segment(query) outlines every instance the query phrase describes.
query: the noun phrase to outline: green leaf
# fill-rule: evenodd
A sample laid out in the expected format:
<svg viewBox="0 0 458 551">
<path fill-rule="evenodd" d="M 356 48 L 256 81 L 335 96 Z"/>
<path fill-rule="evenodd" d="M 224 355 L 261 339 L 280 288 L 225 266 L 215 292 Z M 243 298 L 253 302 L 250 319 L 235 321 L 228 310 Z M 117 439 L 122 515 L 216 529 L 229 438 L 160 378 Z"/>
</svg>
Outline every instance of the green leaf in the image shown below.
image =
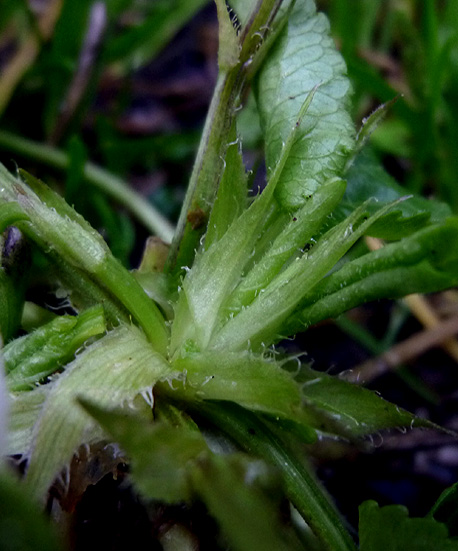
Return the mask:
<svg viewBox="0 0 458 551">
<path fill-rule="evenodd" d="M 393 505 L 379 508 L 378 504 L 373 501 L 367 501 L 360 506 L 359 536 L 360 540 L 360 551 L 429 551 L 433 550 L 448 551 L 458 550 L 458 541 L 449 538 L 446 526 L 430 518 L 409 518 L 407 509 L 401 506 Z"/>
<path fill-rule="evenodd" d="M 279 273 L 265 289 L 260 292 L 250 305 L 228 320 L 214 335 L 209 346 L 215 349 L 230 349 L 235 350 L 247 348 L 254 350 L 260 349 L 285 336 L 283 326 L 302 299 L 329 271 L 338 261 L 378 218 L 384 215 L 390 207 L 385 207 L 368 219 L 365 205 L 363 205 L 348 218 L 324 234 L 310 250 L 292 261 L 284 270 Z"/>
<path fill-rule="evenodd" d="M 201 349 L 205 348 L 210 340 L 222 303 L 238 282 L 244 267 L 250 257 L 264 221 L 264 215 L 271 202 L 276 182 L 272 180 L 262 193 L 256 197 L 248 209 L 243 212 L 231 225 L 220 239 L 210 245 L 208 249 L 201 249 L 197 255 L 192 268 L 187 274 L 183 282 L 183 290 L 178 303 L 176 313 L 176 319 L 180 323 L 175 323 L 172 328 L 171 349 L 172 354 L 188 339 L 193 339 Z"/>
<path fill-rule="evenodd" d="M 278 418 L 304 423 L 308 418 L 303 414 L 299 387 L 290 374 L 281 368 L 281 364 L 271 359 L 245 352 L 236 353 L 230 352 L 222 353 L 210 352 L 190 354 L 174 360 L 173 367 L 185 375 L 182 380 L 173 384 L 171 392 L 164 388 L 170 396 L 175 399 L 180 398 L 188 401 L 217 400 L 233 401 L 248 409 L 266 413 Z M 315 432 L 306 426 L 308 441 L 315 440 Z"/>
<path fill-rule="evenodd" d="M 243 25 L 247 22 L 249 17 L 252 13 L 256 5 L 256 0 L 230 0 L 229 4 L 233 7 L 237 15 L 238 21 Z"/>
<path fill-rule="evenodd" d="M 7 202 L 0 205 L 0 232 L 3 232 L 9 226 L 14 225 L 17 221 L 22 220 L 27 220 L 28 218 L 22 208 L 16 203 L 11 203 Z"/>
<path fill-rule="evenodd" d="M 120 304 L 136 319 L 157 349 L 165 354 L 167 346 L 168 335 L 164 319 L 159 309 L 144 292 L 133 276 L 113 257 L 102 237 L 73 209 L 60 197 L 40 181 L 28 175 L 27 182 L 32 186 L 33 190 L 15 178 L 0 164 L 0 179 L 2 183 L 0 194 L 4 201 L 18 203 L 31 222 L 17 222 L 20 229 L 46 253 L 51 255 L 58 264 L 69 265 L 68 275 L 70 279 L 74 273 L 78 279 L 78 271 L 87 281 L 88 287 L 96 287 L 96 292 L 107 291 L 111 300 Z"/>
<path fill-rule="evenodd" d="M 3 354 L 1 349 L 0 350 L 0 455 L 0 468 L 1 470 L 5 446 L 7 439 L 7 430 L 9 409 L 9 405 L 10 407 L 5 378 L 4 367 Z M 0 348 L 1 348 L 2 344 L 2 338 L 0 333 Z"/>
<path fill-rule="evenodd" d="M 458 535 L 458 483 L 455 483 L 444 491 L 440 496 L 432 508 L 428 515 L 437 521 L 443 523 L 447 526 L 450 536 L 456 538 Z"/>
<path fill-rule="evenodd" d="M 51 482 L 81 443 L 89 442 L 100 435 L 90 417 L 75 405 L 76 396 L 83 396 L 95 401 L 104 407 L 112 407 L 123 403 L 132 404 L 135 397 L 142 392 L 151 402 L 153 398 L 148 396 L 154 384 L 160 379 L 170 376 L 170 368 L 161 355 L 154 350 L 139 330 L 134 327 L 121 326 L 90 346 L 76 358 L 54 382 L 33 431 L 33 445 L 29 452 L 30 459 L 25 482 L 37 498 L 42 498 Z"/>
<path fill-rule="evenodd" d="M 122 447 L 131 459 L 133 480 L 142 494 L 146 497 L 171 503 L 191 500 L 194 493 L 189 478 L 189 470 L 190 462 L 194 461 L 203 453 L 208 452 L 208 448 L 200 432 L 183 427 L 174 428 L 165 423 L 158 423 L 148 422 L 143 418 L 118 410 L 107 410 L 101 407 L 98 402 L 93 402 L 86 399 L 79 399 L 82 405 Z"/>
<path fill-rule="evenodd" d="M 37 548 L 43 551 L 58 551 L 62 548 L 52 525 L 25 489 L 21 485 L 14 473 L 0 468 L 0 539 L 2 551 L 30 551 Z"/>
<path fill-rule="evenodd" d="M 232 144 L 227 147 L 224 172 L 218 190 L 216 199 L 212 209 L 205 238 L 205 248 L 208 249 L 214 242 L 219 240 L 224 234 L 232 223 L 245 211 L 248 205 L 248 185 L 240 147 L 236 134 L 235 123 L 229 136 Z"/>
<path fill-rule="evenodd" d="M 287 496 L 303 517 L 321 544 L 320 548 L 332 551 L 355 551 L 355 546 L 337 510 L 316 477 L 302 449 L 292 443 L 282 430 L 273 430 L 274 423 L 267 424 L 256 414 L 229 402 L 216 404 L 206 402 L 196 407 L 195 414 L 203 415 L 210 424 L 229 436 L 243 449 L 252 455 L 263 458 L 278 469 L 282 475 Z"/>
<path fill-rule="evenodd" d="M 348 112 L 350 85 L 345 75 L 346 71 L 345 64 L 329 34 L 329 24 L 324 14 L 317 14 L 313 0 L 297 0 L 288 22 L 275 43 L 257 78 L 255 91 L 266 143 L 266 162 L 269 172 L 275 167 L 281 156 L 283 146 L 296 122 L 296 117 L 305 98 L 319 85 L 299 131 L 299 136 L 286 163 L 276 194 L 282 206 L 292 209 L 302 205 L 306 197 L 313 193 L 318 187 L 331 178 L 342 174 L 348 153 L 354 146 L 354 128 Z"/>
<path fill-rule="evenodd" d="M 233 549 L 240 551 L 252 551 L 258 549 L 265 551 L 275 551 L 282 550 L 289 551 L 302 549 L 291 530 L 280 522 L 279 511 L 281 496 L 279 484 L 273 485 L 272 474 L 262 461 L 254 461 L 239 455 L 224 457 L 215 455 L 201 461 L 198 469 L 193 470 L 192 479 L 200 497 L 205 503 L 210 513 L 217 519 Z"/>
<path fill-rule="evenodd" d="M 363 118 L 361 126 L 356 137 L 356 144 L 353 153 L 346 163 L 348 168 L 356 157 L 366 145 L 374 131 L 378 128 L 380 124 L 385 118 L 390 107 L 397 101 L 398 97 L 396 97 L 389 101 L 380 105 L 366 118 Z"/>
<path fill-rule="evenodd" d="M 220 524 L 232 549 L 239 551 L 251 551 L 256 548 L 271 551 L 299 549 L 294 534 L 280 522 L 279 507 L 282 494 L 278 479 L 266 465 L 258 460 L 253 460 L 239 454 L 220 456 L 211 453 L 199 431 L 173 427 L 162 423 L 147 423 L 144 419 L 114 411 L 106 411 L 85 400 L 83 405 L 128 453 L 132 462 L 132 479 L 144 496 L 171 503 L 199 498 L 205 503 L 209 511 Z"/>
<path fill-rule="evenodd" d="M 315 94 L 314 89 L 307 97 L 301 106 L 294 125 L 282 150 L 281 156 L 265 190 L 253 202 L 248 209 L 235 219 L 222 238 L 204 253 L 198 256 L 191 272 L 186 278 L 183 285 L 189 310 L 194 322 L 196 333 L 195 338 L 200 346 L 204 347 L 208 344 L 222 304 L 227 296 L 239 281 L 244 267 L 248 264 L 260 235 L 261 230 L 265 224 L 265 214 L 272 207 L 272 195 L 281 176 L 289 154 L 296 141 L 302 119 L 308 110 Z M 270 282 L 285 260 L 283 255 L 273 261 L 273 269 L 270 262 L 260 269 Z M 313 210 L 316 205 L 312 204 L 305 211 L 311 215 L 311 226 L 313 230 Z M 222 207 L 218 205 L 218 210 L 213 218 L 216 223 Z M 293 248 L 302 239 L 300 235 L 292 243 Z M 286 239 L 296 232 L 290 228 Z M 286 258 L 292 253 L 287 249 Z M 274 250 L 273 257 L 278 252 Z"/>
<path fill-rule="evenodd" d="M 347 188 L 343 200 L 335 212 L 337 219 L 348 215 L 363 202 L 372 197 L 379 201 L 371 207 L 374 211 L 378 206 L 406 196 L 407 190 L 403 188 L 385 171 L 371 150 L 366 148 L 357 158 L 346 174 L 347 180 Z M 400 203 L 397 209 L 403 216 L 393 221 L 394 212 L 390 213 L 386 219 L 382 219 L 376 224 L 371 227 L 370 235 L 390 240 L 398 239 L 423 227 L 428 222 L 441 222 L 452 213 L 449 206 L 437 200 L 428 200 L 420 196 L 413 196 Z"/>
<path fill-rule="evenodd" d="M 84 259 L 84 264 L 88 271 L 92 271 L 94 266 L 108 253 L 108 247 L 99 233 L 57 193 L 40 180 L 23 170 L 19 172 L 23 180 L 15 179 L 1 165 L 1 175 L 10 185 L 6 188 L 13 200 L 17 201 L 27 215 L 29 221 L 33 223 L 35 233 L 49 245 L 49 241 L 54 238 L 52 243 L 60 254 L 76 264 L 82 264 Z M 52 225 L 56 226 L 62 235 L 52 235 Z M 76 241 L 78 227 L 85 231 L 80 231 L 78 247 L 72 242 Z M 74 252 L 70 250 L 69 242 L 73 243 Z M 83 251 L 88 251 L 85 257 Z"/>
<path fill-rule="evenodd" d="M 33 430 L 35 424 L 40 415 L 44 404 L 50 391 L 51 385 L 46 385 L 29 392 L 22 392 L 15 394 L 10 394 L 10 408 L 8 420 L 8 425 L 7 442 L 5 452 L 8 456 L 17 454 L 25 455 L 30 448 L 32 442 Z"/>
<path fill-rule="evenodd" d="M 106 326 L 102 306 L 97 306 L 76 316 L 61 316 L 57 318 L 28 335 L 16 339 L 6 346 L 4 350 L 5 363 L 7 374 L 7 383 L 10 391 L 26 390 L 32 388 L 34 384 L 56 371 L 72 359 L 77 350 L 90 338 L 106 332 Z"/>
<path fill-rule="evenodd" d="M 341 268 L 324 279 L 304 297 L 299 310 L 291 316 L 287 323 L 287 334 L 292 334 L 321 320 L 336 317 L 346 311 L 367 301 L 383 298 L 397 299 L 412 293 L 428 293 L 451 287 L 458 284 L 458 252 L 448 244 L 458 241 L 458 219 L 451 218 L 441 225 L 432 225 L 398 242 L 393 243 L 348 262 Z"/>
<path fill-rule="evenodd" d="M 311 406 L 314 411 L 322 410 L 324 414 L 324 419 L 329 418 L 336 422 L 336 428 L 341 427 L 350 435 L 355 438 L 373 434 L 381 430 L 399 427 L 424 427 L 437 429 L 439 427 L 428 421 L 417 417 L 412 414 L 385 400 L 373 392 L 355 384 L 350 383 L 338 378 L 314 370 L 303 365 L 298 376 L 302 385 L 302 392 L 307 404 Z"/>
<path fill-rule="evenodd" d="M 220 71 L 228 70 L 236 66 L 239 60 L 240 48 L 240 44 L 237 36 L 237 32 L 233 25 L 231 16 L 229 12 L 225 0 L 215 0 L 218 18 L 219 35 L 218 63 Z"/>
<path fill-rule="evenodd" d="M 270 282 L 279 272 L 289 260 L 300 252 L 302 247 L 307 243 L 319 232 L 323 223 L 339 202 L 345 189 L 345 184 L 342 180 L 334 179 L 322 185 L 316 192 L 301 208 L 290 217 L 289 221 L 276 237 L 264 254 L 242 280 L 226 303 L 226 308 L 234 312 L 251 303 L 254 299 Z"/>
</svg>

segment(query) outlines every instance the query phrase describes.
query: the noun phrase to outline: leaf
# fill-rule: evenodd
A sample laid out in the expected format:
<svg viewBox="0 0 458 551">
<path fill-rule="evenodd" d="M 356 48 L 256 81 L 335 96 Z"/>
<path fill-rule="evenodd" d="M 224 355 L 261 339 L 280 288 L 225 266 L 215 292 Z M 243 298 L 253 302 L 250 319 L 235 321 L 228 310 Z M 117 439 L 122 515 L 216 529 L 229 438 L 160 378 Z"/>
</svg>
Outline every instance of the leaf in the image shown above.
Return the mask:
<svg viewBox="0 0 458 551">
<path fill-rule="evenodd" d="M 236 219 L 232 223 L 222 237 L 218 241 L 211 244 L 208 248 L 201 249 L 197 255 L 191 270 L 187 273 L 183 283 L 183 292 L 179 299 L 175 316 L 179 323 L 175 323 L 172 328 L 171 353 L 173 354 L 186 339 L 193 339 L 201 349 L 205 348 L 210 340 L 222 303 L 238 282 L 244 267 L 250 257 L 264 220 L 264 215 L 272 199 L 272 194 L 275 188 L 275 182 L 271 181 L 261 194 L 257 196 L 250 206 Z"/>
<path fill-rule="evenodd" d="M 42 499 L 47 489 L 59 471 L 70 458 L 77 447 L 84 442 L 89 442 L 100 435 L 92 421 L 84 411 L 75 406 L 76 396 L 83 396 L 98 402 L 101 406 L 108 407 L 126 403 L 130 405 L 138 394 L 143 393 L 147 396 L 153 386 L 157 381 L 170 375 L 170 368 L 161 355 L 154 350 L 139 330 L 134 327 L 121 326 L 90 346 L 73 361 L 53 384 L 33 431 L 33 444 L 29 452 L 30 459 L 26 479 L 27 485 L 38 499 Z"/>
<path fill-rule="evenodd" d="M 212 209 L 205 238 L 205 248 L 209 248 L 212 243 L 219 240 L 224 234 L 232 223 L 236 219 L 246 210 L 248 203 L 248 189 L 247 176 L 245 172 L 240 145 L 237 137 L 234 124 L 229 137 L 231 142 L 227 149 L 225 161 L 225 167 L 218 190 L 216 199 Z"/>
<path fill-rule="evenodd" d="M 297 312 L 292 315 L 287 323 L 287 334 L 293 334 L 321 320 L 336 317 L 342 313 L 367 301 L 383 298 L 397 299 L 412 293 L 428 293 L 451 287 L 458 284 L 458 253 L 449 244 L 458 241 L 458 219 L 451 218 L 441 225 L 432 225 L 398 242 L 392 243 L 348 262 L 324 279 L 305 296 Z"/>
<path fill-rule="evenodd" d="M 334 179 L 324 184 L 297 212 L 290 217 L 288 222 L 275 238 L 264 254 L 242 280 L 226 303 L 226 308 L 231 311 L 236 311 L 252 302 L 257 295 L 263 291 L 289 260 L 298 254 L 301 250 L 320 230 L 324 221 L 340 200 L 345 190 L 345 184 L 342 180 Z"/>
<path fill-rule="evenodd" d="M 275 43 L 257 77 L 255 91 L 266 144 L 266 163 L 269 173 L 281 157 L 282 147 L 295 123 L 301 104 L 314 88 L 319 86 L 299 131 L 299 136 L 286 163 L 276 195 L 282 206 L 291 209 L 300 207 L 306 198 L 322 184 L 333 177 L 341 175 L 349 152 L 354 146 L 354 128 L 348 111 L 349 103 L 350 84 L 346 76 L 346 67 L 329 34 L 329 24 L 324 14 L 317 14 L 313 0 L 297 0 L 288 21 Z"/>
<path fill-rule="evenodd" d="M 443 491 L 434 505 L 428 515 L 437 521 L 443 523 L 447 526 L 450 536 L 456 538 L 458 535 L 458 523 L 457 525 L 458 517 L 458 483 L 455 484 Z"/>
<path fill-rule="evenodd" d="M 226 457 L 213 455 L 207 461 L 205 457 L 200 463 L 199 469 L 194 470 L 192 478 L 199 495 L 206 504 L 211 514 L 217 519 L 233 549 L 240 551 L 252 551 L 258 549 L 265 551 L 275 551 L 282 550 L 289 551 L 302 549 L 291 530 L 281 523 L 279 513 L 281 494 L 279 485 L 275 486 L 272 482 L 272 474 L 262 461 L 254 461 L 240 455 Z"/>
<path fill-rule="evenodd" d="M 243 25 L 247 22 L 249 17 L 253 11 L 256 5 L 256 0 L 230 0 L 230 4 L 234 9 L 237 15 L 237 20 Z"/>
<path fill-rule="evenodd" d="M 208 448 L 200 432 L 181 427 L 173 429 L 169 424 L 148 422 L 144 419 L 121 410 L 108 410 L 96 402 L 81 398 L 80 402 L 86 411 L 91 414 L 123 449 L 131 459 L 133 480 L 142 494 L 149 498 L 171 503 L 191 500 L 194 494 L 189 478 L 189 470 L 190 462 L 195 461 L 203 453 L 208 453 Z"/>
<path fill-rule="evenodd" d="M 177 318 L 182 318 L 181 325 L 174 325 L 172 335 L 172 353 L 186 338 L 193 339 L 202 350 L 208 345 L 219 316 L 219 312 L 227 296 L 234 288 L 241 278 L 242 272 L 248 263 L 265 224 L 265 215 L 273 206 L 273 195 L 282 173 L 289 154 L 296 141 L 301 122 L 309 108 L 316 90 L 313 89 L 302 104 L 296 117 L 296 121 L 282 149 L 281 156 L 264 190 L 238 218 L 234 220 L 220 240 L 209 247 L 200 250 L 192 268 L 188 273 L 183 283 L 184 293 L 177 308 Z"/>
<path fill-rule="evenodd" d="M 208 352 L 186 355 L 175 360 L 172 366 L 185 375 L 182 382 L 174 383 L 175 390 L 166 392 L 174 399 L 180 398 L 188 401 L 217 400 L 232 401 L 250 410 L 267 413 L 274 417 L 294 421 L 305 425 L 304 429 L 310 442 L 315 439 L 315 432 L 306 425 L 307 417 L 303 414 L 299 387 L 290 374 L 281 368 L 281 364 L 272 359 L 267 358 L 247 352 L 236 353 L 228 351 L 223 354 L 209 351 Z"/>
<path fill-rule="evenodd" d="M 240 46 L 236 30 L 233 25 L 232 19 L 225 0 L 215 0 L 218 18 L 219 34 L 218 63 L 220 71 L 225 71 L 235 67 L 239 60 Z"/>
<path fill-rule="evenodd" d="M 102 237 L 73 209 L 58 195 L 38 180 L 28 174 L 27 182 L 32 186 L 33 190 L 14 177 L 0 163 L 1 198 L 6 201 L 17 203 L 31 222 L 18 222 L 18 227 L 63 269 L 67 268 L 67 277 L 75 279 L 78 286 L 78 280 L 85 280 L 80 287 L 92 287 L 99 296 L 106 292 L 104 299 L 114 303 L 114 309 L 121 304 L 128 311 L 127 318 L 130 314 L 136 319 L 157 349 L 165 354 L 168 340 L 168 333 L 162 313 L 144 292 L 133 276 L 114 258 Z"/>
<path fill-rule="evenodd" d="M 382 430 L 400 427 L 424 427 L 437 429 L 439 427 L 428 421 L 417 417 L 412 414 L 385 400 L 373 392 L 357 385 L 343 380 L 314 370 L 307 366 L 303 365 L 298 378 L 302 384 L 303 399 L 316 411 L 322 410 L 326 417 L 336 420 L 336 426 L 342 426 L 348 434 L 354 437 L 360 437 L 372 434 Z"/>
<path fill-rule="evenodd" d="M 353 158 L 356 157 L 369 141 L 373 132 L 378 128 L 380 124 L 385 118 L 390 108 L 398 99 L 398 96 L 389 101 L 380 105 L 366 118 L 363 118 L 361 126 L 356 137 L 356 145 L 352 155 L 347 162 L 347 167 L 353 162 Z"/>
<path fill-rule="evenodd" d="M 6 230 L 8 226 L 14 225 L 17 221 L 22 220 L 27 220 L 28 218 L 22 208 L 16 203 L 11 202 L 7 202 L 0 205 L 0 232 L 2 233 Z"/>
<path fill-rule="evenodd" d="M 72 359 L 77 350 L 90 338 L 105 332 L 106 326 L 102 306 L 97 306 L 84 312 L 78 316 L 60 316 L 28 335 L 16 339 L 5 347 L 4 354 L 7 376 L 7 383 L 10 391 L 26 390 L 31 388 L 37 383 L 63 366 Z"/>
<path fill-rule="evenodd" d="M 251 551 L 256 548 L 271 551 L 299 549 L 293 532 L 280 522 L 279 508 L 282 495 L 278 478 L 263 462 L 238 454 L 219 456 L 210 452 L 200 432 L 182 428 L 174 428 L 164 423 L 147 423 L 144 419 L 114 411 L 107 411 L 85 400 L 83 405 L 127 452 L 132 460 L 132 478 L 140 492 L 146 497 L 171 503 L 199 499 L 205 503 L 209 511 L 220 524 L 232 549 L 239 551 Z"/>
<path fill-rule="evenodd" d="M 10 394 L 10 412 L 8 420 L 8 424 L 7 443 L 5 452 L 8 456 L 17 454 L 24 455 L 30 448 L 32 441 L 33 429 L 35 424 L 41 413 L 42 408 L 50 391 L 51 385 L 45 385 L 28 392 L 23 392 Z"/>
<path fill-rule="evenodd" d="M 2 551 L 26 551 L 36 549 L 43 551 L 58 551 L 62 549 L 54 528 L 28 493 L 21 485 L 15 474 L 5 469 L 0 469 L 0 539 Z"/>
<path fill-rule="evenodd" d="M 347 189 L 341 204 L 337 207 L 335 214 L 338 219 L 348 215 L 358 206 L 369 198 L 374 197 L 378 202 L 372 206 L 373 211 L 379 206 L 406 196 L 407 190 L 403 188 L 385 171 L 371 150 L 367 148 L 358 156 L 346 175 L 347 179 Z M 451 215 L 451 210 L 448 205 L 436 200 L 428 200 L 420 196 L 413 196 L 400 203 L 397 210 L 403 215 L 396 220 L 393 220 L 394 212 L 390 213 L 386 219 L 382 219 L 376 224 L 371 227 L 370 235 L 390 240 L 400 238 L 424 227 L 425 223 L 429 222 L 433 223 L 442 222 L 446 217 Z"/>
<path fill-rule="evenodd" d="M 324 234 L 311 249 L 295 259 L 269 283 L 264 290 L 260 292 L 250 305 L 228 320 L 214 335 L 210 343 L 210 348 L 238 350 L 248 348 L 259 350 L 286 336 L 283 330 L 283 326 L 302 299 L 331 269 L 338 261 L 378 218 L 384 215 L 390 207 L 386 207 L 371 217 L 367 217 L 366 206 L 362 205 L 347 219 Z"/>
<path fill-rule="evenodd" d="M 458 551 L 458 541 L 450 539 L 445 525 L 430 518 L 409 518 L 407 509 L 403 506 L 393 505 L 379 508 L 378 504 L 374 501 L 366 501 L 360 507 L 359 535 L 360 539 L 360 551 L 429 551 L 433 550 L 448 551 Z"/>
<path fill-rule="evenodd" d="M 3 351 L 0 349 L 0 468 L 1 470 L 6 440 L 7 442 L 7 432 L 9 408 L 9 396 L 8 396 L 5 378 L 4 368 Z M 0 348 L 2 344 L 2 338 L 0 333 Z"/>
<path fill-rule="evenodd" d="M 267 423 L 258 415 L 230 402 L 214 404 L 207 402 L 196 407 L 195 414 L 204 416 L 208 423 L 229 436 L 243 449 L 252 455 L 261 457 L 276 467 L 282 476 L 287 496 L 294 506 L 298 510 L 325 549 L 353 551 L 355 547 L 351 537 L 344 525 L 337 510 L 316 477 L 302 448 L 297 446 L 282 429 L 282 423 L 275 428 L 276 422 Z"/>
</svg>

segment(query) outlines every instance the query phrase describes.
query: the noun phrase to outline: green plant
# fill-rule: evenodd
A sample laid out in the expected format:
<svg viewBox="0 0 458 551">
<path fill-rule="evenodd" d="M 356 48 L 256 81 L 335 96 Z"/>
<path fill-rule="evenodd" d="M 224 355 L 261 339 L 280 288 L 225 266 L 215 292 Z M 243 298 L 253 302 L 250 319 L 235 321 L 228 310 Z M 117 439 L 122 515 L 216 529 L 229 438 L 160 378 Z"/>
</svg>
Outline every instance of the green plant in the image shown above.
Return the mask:
<svg viewBox="0 0 458 551">
<path fill-rule="evenodd" d="M 310 469 L 300 443 L 313 443 L 320 433 L 356 441 L 384 429 L 396 427 L 435 427 L 363 388 L 315 370 L 275 348 L 276 344 L 306 327 L 369 300 L 448 288 L 458 282 L 458 255 L 448 244 L 458 238 L 458 223 L 446 206 L 416 197 L 404 197 L 400 187 L 387 180 L 378 164 L 369 155 L 359 154 L 380 115 L 376 113 L 357 136 L 348 111 L 350 88 L 343 59 L 334 47 L 326 18 L 316 12 L 313 0 L 245 2 L 233 1 L 236 21 L 222 0 L 218 0 L 220 72 L 178 225 L 166 259 L 162 243 L 150 243 L 138 272 L 129 272 L 115 259 L 101 236 L 57 194 L 23 170 L 16 177 L 0 166 L 0 219 L 2 232 L 1 319 L 7 387 L 12 395 L 7 454 L 23 454 L 29 461 L 23 484 L 38 503 L 43 501 L 50 485 L 80 445 L 107 439 L 120 443 L 131 460 L 133 480 L 143 497 L 170 502 L 201 500 L 221 526 L 226 542 L 235 549 L 296 549 L 304 545 L 329 550 L 352 550 L 356 546 L 336 509 Z M 26 261 L 46 268 L 46 276 L 78 315 L 56 317 L 25 335 L 17 337 L 27 284 Z M 265 141 L 267 183 L 263 191 L 251 197 L 237 132 L 237 114 L 248 85 L 252 84 Z M 388 511 L 368 502 L 361 510 L 360 547 L 363 551 L 378 549 L 372 537 L 400 521 L 412 522 L 398 509 Z M 384 248 L 349 259 L 346 255 L 363 235 L 375 235 L 391 241 Z M 284 492 L 309 528 L 297 521 L 296 531 L 279 523 L 278 506 Z M 444 528 L 432 518 L 419 521 L 418 539 L 431 525 L 434 541 L 450 550 L 456 547 Z M 216 435 L 234 443 L 240 451 L 228 454 Z"/>
</svg>

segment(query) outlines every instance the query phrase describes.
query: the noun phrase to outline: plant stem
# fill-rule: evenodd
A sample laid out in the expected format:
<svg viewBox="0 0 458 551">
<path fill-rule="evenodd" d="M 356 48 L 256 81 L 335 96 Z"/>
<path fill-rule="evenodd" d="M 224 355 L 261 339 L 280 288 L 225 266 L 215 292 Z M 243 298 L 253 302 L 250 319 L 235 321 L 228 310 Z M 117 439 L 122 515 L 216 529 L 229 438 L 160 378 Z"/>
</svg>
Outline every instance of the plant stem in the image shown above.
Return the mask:
<svg viewBox="0 0 458 551">
<path fill-rule="evenodd" d="M 220 73 L 213 95 L 193 169 L 183 204 L 165 270 L 175 273 L 179 273 L 182 266 L 190 266 L 199 243 L 200 238 L 205 230 L 210 212 L 214 202 L 220 179 L 224 170 L 224 158 L 227 145 L 227 138 L 234 114 L 235 101 L 240 91 L 241 86 L 239 71 L 234 70 Z"/>
<path fill-rule="evenodd" d="M 239 39 L 240 52 L 238 61 L 230 68 L 221 68 L 213 95 L 186 195 L 166 265 L 166 271 L 178 275 L 184 266 L 190 267 L 201 238 L 205 231 L 225 166 L 225 161 L 229 132 L 237 110 L 237 104 L 248 81 L 248 72 L 251 79 L 254 75 L 252 68 L 259 53 L 264 49 L 259 47 L 268 34 L 272 32 L 271 24 L 284 0 L 258 0 L 252 11 L 247 24 Z M 220 34 L 220 41 L 225 39 Z"/>
<path fill-rule="evenodd" d="M 171 223 L 146 200 L 134 191 L 120 178 L 93 163 L 86 162 L 83 173 L 85 180 L 111 197 L 130 210 L 135 217 L 150 231 L 168 243 L 173 239 L 174 229 Z M 30 159 L 40 162 L 57 169 L 64 170 L 68 169 L 70 162 L 69 155 L 63 151 L 53 147 L 22 138 L 12 133 L 0 130 L 0 147 L 8 150 Z"/>
<path fill-rule="evenodd" d="M 155 348 L 155 350 L 165 356 L 167 354 L 168 336 L 168 332 L 161 314 L 155 303 L 149 298 L 135 279 L 119 262 L 118 260 L 111 256 L 107 258 L 103 265 L 97 272 L 97 276 L 102 284 L 121 302 L 137 321 L 140 325 L 148 338 Z"/>
<path fill-rule="evenodd" d="M 195 413 L 204 416 L 206 420 L 218 427 L 249 453 L 260 456 L 270 463 L 276 466 L 282 474 L 288 497 L 325 548 L 330 551 L 355 551 L 356 547 L 349 533 L 345 527 L 338 512 L 326 494 L 324 489 L 304 461 L 294 449 L 264 423 L 257 415 L 234 404 L 224 403 L 214 405 L 207 403 L 200 403 Z"/>
</svg>

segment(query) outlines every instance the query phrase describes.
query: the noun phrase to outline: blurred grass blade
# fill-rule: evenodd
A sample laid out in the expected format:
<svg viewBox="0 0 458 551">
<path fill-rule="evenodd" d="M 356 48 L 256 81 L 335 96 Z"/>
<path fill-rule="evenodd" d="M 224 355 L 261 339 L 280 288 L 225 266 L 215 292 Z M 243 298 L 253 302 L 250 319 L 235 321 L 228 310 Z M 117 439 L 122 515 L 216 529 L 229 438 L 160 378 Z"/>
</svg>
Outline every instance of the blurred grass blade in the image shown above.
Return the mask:
<svg viewBox="0 0 458 551">
<path fill-rule="evenodd" d="M 141 196 L 133 191 L 123 180 L 106 170 L 88 161 L 84 167 L 83 175 L 86 182 L 97 188 L 131 211 L 134 217 L 152 233 L 157 235 L 165 241 L 170 242 L 173 236 L 174 228 L 166 218 Z M 26 139 L 0 129 L 0 144 L 2 148 L 29 159 L 33 159 L 48 166 L 63 170 L 68 170 L 71 162 L 70 156 L 60 149 Z M 23 171 L 23 177 L 28 179 Z"/>
<path fill-rule="evenodd" d="M 136 14 L 140 22 L 130 28 L 124 29 L 122 33 L 113 34 L 106 45 L 104 54 L 108 63 L 114 64 L 116 73 L 120 74 L 139 69 L 154 58 L 172 39 L 181 28 L 185 26 L 200 9 L 211 0 L 170 0 L 166 2 L 154 2 L 140 5 L 144 12 Z"/>
<path fill-rule="evenodd" d="M 77 2 L 67 1 L 63 2 L 60 16 L 56 24 L 50 48 L 46 52 L 47 68 L 49 72 L 45 80 L 46 92 L 44 112 L 44 119 L 47 136 L 51 135 L 55 129 L 62 105 L 62 100 L 65 96 L 70 83 L 77 68 L 77 63 L 92 4 L 92 0 L 81 0 Z"/>
</svg>

